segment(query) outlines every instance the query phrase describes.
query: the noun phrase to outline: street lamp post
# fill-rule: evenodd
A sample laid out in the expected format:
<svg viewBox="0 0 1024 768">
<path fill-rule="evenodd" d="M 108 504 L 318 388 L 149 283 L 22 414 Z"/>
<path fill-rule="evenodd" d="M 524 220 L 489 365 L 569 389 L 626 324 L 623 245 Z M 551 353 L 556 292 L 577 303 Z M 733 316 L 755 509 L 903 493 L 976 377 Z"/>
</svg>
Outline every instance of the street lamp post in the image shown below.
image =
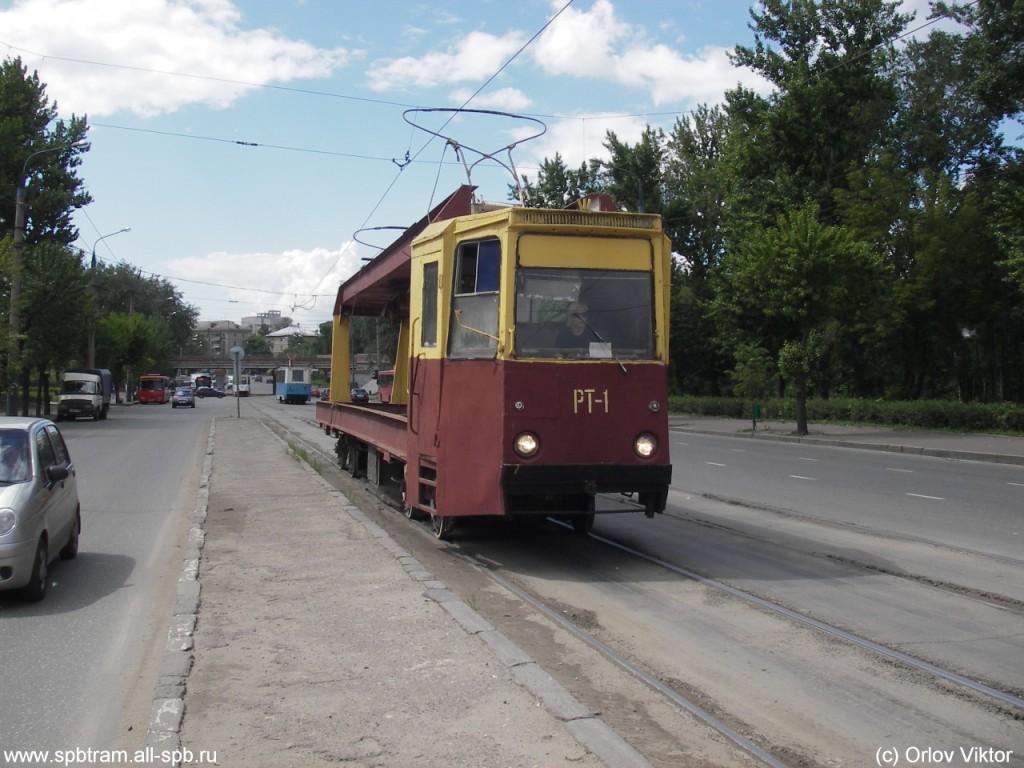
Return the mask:
<svg viewBox="0 0 1024 768">
<path fill-rule="evenodd" d="M 80 141 L 46 148 L 31 153 L 26 157 L 17 181 L 13 247 L 10 276 L 9 342 L 7 360 L 7 372 L 8 384 L 6 412 L 10 417 L 17 414 L 17 392 L 16 377 L 19 364 L 21 326 L 20 321 L 20 296 L 22 280 L 23 254 L 25 231 L 25 215 L 27 184 L 27 173 L 30 161 L 41 154 L 80 146 Z"/>
<path fill-rule="evenodd" d="M 102 236 L 95 241 L 92 250 L 90 272 L 90 292 L 95 300 L 95 288 L 94 284 L 96 264 L 97 264 L 96 248 L 101 241 L 109 237 L 119 234 L 131 231 L 131 227 L 124 227 L 116 231 Z M 87 368 L 95 368 L 95 318 L 91 317 L 89 323 L 87 361 Z"/>
</svg>

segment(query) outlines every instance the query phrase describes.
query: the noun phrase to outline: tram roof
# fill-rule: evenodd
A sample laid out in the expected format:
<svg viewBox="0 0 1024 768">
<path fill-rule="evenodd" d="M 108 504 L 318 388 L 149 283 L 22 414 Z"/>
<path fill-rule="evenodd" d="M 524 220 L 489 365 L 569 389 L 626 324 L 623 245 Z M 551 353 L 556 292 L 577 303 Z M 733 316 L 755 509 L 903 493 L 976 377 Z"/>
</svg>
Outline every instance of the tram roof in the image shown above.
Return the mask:
<svg viewBox="0 0 1024 768">
<path fill-rule="evenodd" d="M 429 213 L 407 228 L 401 235 L 339 287 L 333 313 L 338 316 L 344 306 L 350 315 L 378 315 L 397 298 L 401 297 L 408 289 L 411 271 L 411 243 L 430 223 L 472 213 L 473 185 L 462 185 L 432 209 Z"/>
</svg>

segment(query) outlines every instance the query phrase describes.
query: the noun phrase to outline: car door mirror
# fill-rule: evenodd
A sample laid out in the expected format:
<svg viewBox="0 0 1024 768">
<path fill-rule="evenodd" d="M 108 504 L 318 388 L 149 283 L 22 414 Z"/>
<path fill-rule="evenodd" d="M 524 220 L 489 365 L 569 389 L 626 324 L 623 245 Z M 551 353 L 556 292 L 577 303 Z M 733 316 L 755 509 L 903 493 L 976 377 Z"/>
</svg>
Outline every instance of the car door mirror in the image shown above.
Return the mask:
<svg viewBox="0 0 1024 768">
<path fill-rule="evenodd" d="M 47 475 L 50 483 L 56 483 L 67 479 L 70 473 L 67 467 L 60 465 L 54 465 L 47 468 Z"/>
</svg>

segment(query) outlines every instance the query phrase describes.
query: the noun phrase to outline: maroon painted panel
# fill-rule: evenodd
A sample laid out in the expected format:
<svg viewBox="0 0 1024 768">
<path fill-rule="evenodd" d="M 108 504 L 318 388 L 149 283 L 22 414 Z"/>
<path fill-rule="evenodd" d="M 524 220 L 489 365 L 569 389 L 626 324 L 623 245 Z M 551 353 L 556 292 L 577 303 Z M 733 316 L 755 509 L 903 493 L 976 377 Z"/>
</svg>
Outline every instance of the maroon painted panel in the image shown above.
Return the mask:
<svg viewBox="0 0 1024 768">
<path fill-rule="evenodd" d="M 504 502 L 500 484 L 502 434 L 502 400 L 504 388 L 504 364 L 494 360 L 445 360 L 443 368 L 443 388 L 441 417 L 439 425 L 439 476 L 442 481 L 439 486 L 438 508 L 448 515 L 504 515 Z"/>
<path fill-rule="evenodd" d="M 509 361 L 505 364 L 504 441 L 502 459 L 505 463 L 584 464 L 649 464 L 662 465 L 670 463 L 667 435 L 667 374 L 664 365 L 625 363 L 626 373 L 615 363 L 554 363 Z M 522 431 L 532 431 L 540 437 L 540 452 L 530 460 L 522 460 L 512 449 L 513 438 Z M 642 432 L 649 432 L 658 439 L 659 449 L 650 459 L 640 459 L 633 450 L 634 439 Z M 657 400 L 659 411 L 650 411 L 649 403 Z M 514 407 L 517 401 L 523 403 L 521 412 Z"/>
</svg>

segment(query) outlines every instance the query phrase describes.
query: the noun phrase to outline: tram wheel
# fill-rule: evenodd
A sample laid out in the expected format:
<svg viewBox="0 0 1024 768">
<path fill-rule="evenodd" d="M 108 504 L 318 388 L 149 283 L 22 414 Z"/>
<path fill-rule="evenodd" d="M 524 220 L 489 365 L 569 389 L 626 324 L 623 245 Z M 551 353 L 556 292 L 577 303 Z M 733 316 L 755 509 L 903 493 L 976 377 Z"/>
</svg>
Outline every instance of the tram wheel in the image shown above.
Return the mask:
<svg viewBox="0 0 1024 768">
<path fill-rule="evenodd" d="M 436 538 L 442 541 L 449 541 L 454 527 L 454 518 L 449 516 L 442 516 L 432 513 L 431 516 L 431 528 Z"/>
</svg>

